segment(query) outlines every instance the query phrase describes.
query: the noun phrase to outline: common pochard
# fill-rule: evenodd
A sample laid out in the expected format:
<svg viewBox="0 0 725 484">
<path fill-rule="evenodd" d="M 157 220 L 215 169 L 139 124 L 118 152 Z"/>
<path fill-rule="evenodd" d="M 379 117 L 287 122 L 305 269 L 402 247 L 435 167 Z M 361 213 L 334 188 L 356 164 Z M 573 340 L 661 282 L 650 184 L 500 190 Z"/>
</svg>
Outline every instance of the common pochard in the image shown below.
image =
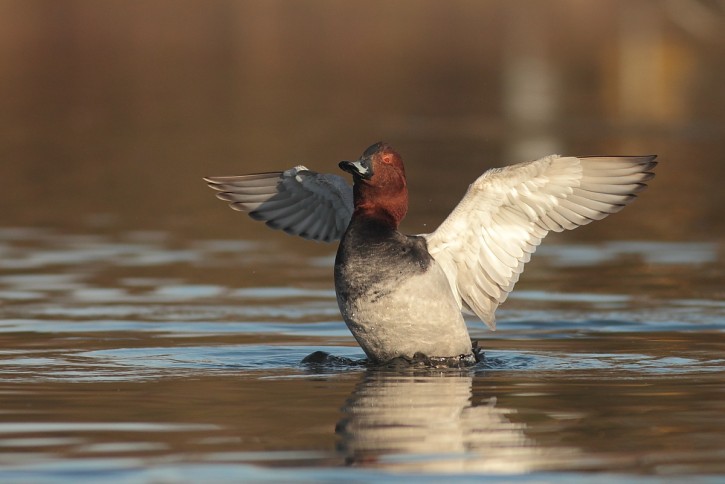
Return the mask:
<svg viewBox="0 0 725 484">
<path fill-rule="evenodd" d="M 403 159 L 390 145 L 380 142 L 368 147 L 357 161 L 341 161 L 340 168 L 353 176 L 352 188 L 341 176 L 317 173 L 299 165 L 283 172 L 204 178 L 234 210 L 248 211 L 253 219 L 264 221 L 268 226 L 308 239 L 330 242 L 340 239 L 333 273 L 338 304 L 346 324 L 370 360 L 378 364 L 398 357 L 411 358 L 423 357 L 472 363 L 477 360 L 461 311 L 472 311 L 493 330 L 495 309 L 507 298 L 532 254 L 548 232 L 572 229 L 615 213 L 634 200 L 654 174 L 655 156 L 564 157 L 555 155 L 502 168 L 490 169 L 472 183 L 455 209 L 432 234 L 406 235 L 397 230 L 408 209 L 408 193 Z"/>
</svg>

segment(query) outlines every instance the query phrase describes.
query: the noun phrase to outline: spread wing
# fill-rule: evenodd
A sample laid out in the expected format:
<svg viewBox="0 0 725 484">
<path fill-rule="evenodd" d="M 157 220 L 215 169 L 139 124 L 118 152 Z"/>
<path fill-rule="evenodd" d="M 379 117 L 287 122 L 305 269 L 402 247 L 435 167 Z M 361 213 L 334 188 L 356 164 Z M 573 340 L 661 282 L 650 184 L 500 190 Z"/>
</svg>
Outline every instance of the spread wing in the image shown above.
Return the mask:
<svg viewBox="0 0 725 484">
<path fill-rule="evenodd" d="M 459 204 L 435 232 L 425 235 L 431 255 L 441 265 L 462 308 L 472 311 L 491 328 L 495 329 L 494 311 L 507 297 L 536 248 L 549 231 L 560 231 L 576 228 L 619 211 L 632 201 L 654 175 L 651 171 L 656 165 L 655 156 L 627 157 L 563 157 L 552 155 L 536 161 L 488 170 L 472 184 Z"/>
<path fill-rule="evenodd" d="M 231 209 L 248 212 L 253 219 L 264 221 L 271 228 L 284 230 L 288 234 L 300 236 L 307 239 L 329 242 L 340 238 L 348 226 L 353 210 L 353 195 L 351 186 L 340 176 L 329 174 L 319 174 L 301 165 L 283 172 L 273 172 L 248 175 L 204 178 L 211 188 L 218 191 L 217 198 L 229 202 Z"/>
</svg>

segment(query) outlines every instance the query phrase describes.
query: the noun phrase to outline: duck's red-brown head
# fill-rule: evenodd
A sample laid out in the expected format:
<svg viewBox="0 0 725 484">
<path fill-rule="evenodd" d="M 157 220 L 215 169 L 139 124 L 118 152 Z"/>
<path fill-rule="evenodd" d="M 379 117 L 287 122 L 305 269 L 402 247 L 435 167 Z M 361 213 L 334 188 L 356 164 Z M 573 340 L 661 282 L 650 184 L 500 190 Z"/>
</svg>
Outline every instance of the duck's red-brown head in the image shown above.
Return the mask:
<svg viewBox="0 0 725 484">
<path fill-rule="evenodd" d="M 389 145 L 383 142 L 379 142 L 366 149 L 362 156 L 356 161 L 343 161 L 338 164 L 341 169 L 353 175 L 355 214 L 381 219 L 392 224 L 396 229 L 407 212 L 408 206 L 408 194 L 404 166 L 401 156 Z"/>
</svg>

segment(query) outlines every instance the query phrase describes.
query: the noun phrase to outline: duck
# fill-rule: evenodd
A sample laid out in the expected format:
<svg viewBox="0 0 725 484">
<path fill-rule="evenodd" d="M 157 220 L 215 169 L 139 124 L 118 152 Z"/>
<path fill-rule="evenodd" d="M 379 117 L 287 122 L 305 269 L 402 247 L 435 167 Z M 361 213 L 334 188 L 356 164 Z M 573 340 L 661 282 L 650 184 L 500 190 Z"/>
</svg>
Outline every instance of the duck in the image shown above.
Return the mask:
<svg viewBox="0 0 725 484">
<path fill-rule="evenodd" d="M 635 200 L 654 175 L 656 156 L 594 156 L 586 157 L 551 155 L 535 160 L 487 170 L 470 185 L 462 199 L 436 230 L 428 234 L 406 235 L 398 229 L 408 210 L 408 189 L 403 158 L 389 143 L 379 142 L 368 147 L 356 161 L 340 161 L 339 168 L 352 176 L 352 187 L 341 175 L 316 172 L 300 165 L 286 170 L 237 176 L 219 176 L 203 178 L 232 209 L 247 212 L 252 219 L 261 221 L 271 228 L 314 241 L 339 242 L 334 263 L 334 285 L 341 316 L 371 363 L 380 364 L 397 359 L 429 358 L 438 361 L 455 361 L 466 365 L 478 362 L 477 349 L 473 346 L 463 314 L 474 314 L 492 330 L 496 329 L 495 312 L 513 289 L 527 263 L 547 233 L 573 229 L 618 212 Z"/>
</svg>

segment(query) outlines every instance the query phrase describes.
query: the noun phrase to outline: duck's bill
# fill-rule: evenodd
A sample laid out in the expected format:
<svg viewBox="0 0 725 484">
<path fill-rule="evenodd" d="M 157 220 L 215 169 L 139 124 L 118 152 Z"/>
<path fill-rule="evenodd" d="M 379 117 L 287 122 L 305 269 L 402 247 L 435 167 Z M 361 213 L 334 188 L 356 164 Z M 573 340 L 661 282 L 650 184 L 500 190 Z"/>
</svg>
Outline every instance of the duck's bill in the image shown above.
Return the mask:
<svg viewBox="0 0 725 484">
<path fill-rule="evenodd" d="M 342 170 L 362 179 L 369 180 L 373 175 L 372 163 L 370 158 L 362 158 L 355 161 L 340 161 L 339 166 Z"/>
</svg>

